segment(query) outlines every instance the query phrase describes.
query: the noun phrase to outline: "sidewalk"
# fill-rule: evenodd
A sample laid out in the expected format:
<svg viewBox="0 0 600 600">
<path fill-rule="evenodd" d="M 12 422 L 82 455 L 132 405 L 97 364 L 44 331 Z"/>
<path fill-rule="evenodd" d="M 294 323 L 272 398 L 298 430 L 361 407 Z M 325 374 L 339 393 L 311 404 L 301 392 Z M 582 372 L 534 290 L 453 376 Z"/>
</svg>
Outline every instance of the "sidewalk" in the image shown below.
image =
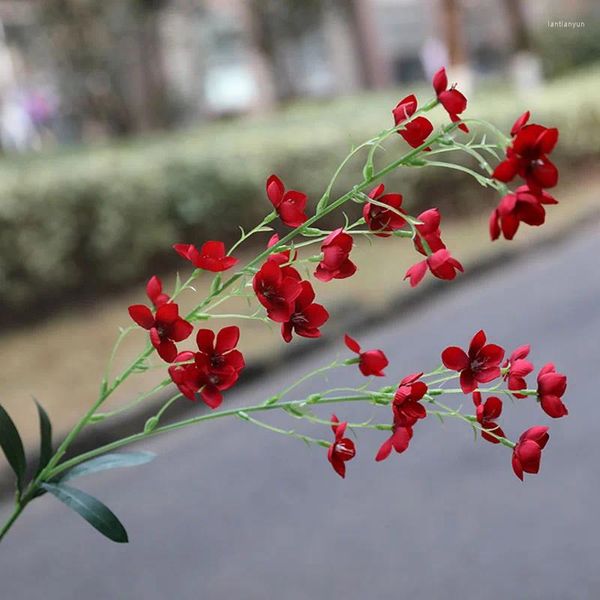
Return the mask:
<svg viewBox="0 0 600 600">
<path fill-rule="evenodd" d="M 440 282 L 429 277 L 415 291 L 401 278 L 417 256 L 409 240 L 397 238 L 376 239 L 373 244 L 360 240 L 352 255 L 359 268 L 357 275 L 347 280 L 315 285 L 318 299 L 331 311 L 331 321 L 325 329 L 325 340 L 342 335 L 347 327 L 352 334 L 363 324 L 404 306 L 423 301 L 430 294 L 451 288 L 463 279 L 537 246 L 564 236 L 578 223 L 600 215 L 600 176 L 587 177 L 585 186 L 574 182 L 562 186 L 555 193 L 561 204 L 549 207 L 546 225 L 542 228 L 523 227 L 513 242 L 499 241 L 490 244 L 487 223 L 489 212 L 466 220 L 441 222 L 444 239 L 455 256 L 463 262 L 466 273 L 454 282 Z M 59 439 L 73 426 L 96 396 L 99 382 L 120 326 L 128 326 L 130 322 L 127 312 L 128 304 L 146 302 L 143 285 L 95 305 L 75 307 L 44 323 L 5 335 L 0 346 L 0 360 L 4 366 L 1 384 L 2 403 L 14 419 L 30 452 L 38 446 L 38 425 L 32 394 L 44 405 L 54 425 L 55 439 Z M 319 344 L 313 340 L 294 340 L 288 347 L 283 343 L 277 327 L 257 321 L 219 319 L 213 322 L 215 328 L 236 322 L 242 331 L 240 346 L 249 365 L 241 381 L 285 361 L 291 353 L 308 351 Z M 114 409 L 165 378 L 164 364 L 158 369 L 130 378 L 105 406 L 105 410 Z M 139 430 L 150 407 L 147 400 L 138 412 L 133 411 L 113 426 L 104 424 L 89 430 L 94 440 L 104 430 L 115 436 L 115 429 Z M 145 344 L 147 334 L 140 330 L 130 334 L 119 352 L 113 373 L 131 361 Z M 198 293 L 188 292 L 180 298 L 183 309 L 190 309 L 207 290 L 201 281 L 196 287 Z M 223 313 L 237 312 L 233 302 L 223 306 Z M 173 281 L 164 280 L 167 291 L 172 287 Z M 241 302 L 239 312 L 245 312 L 245 301 Z M 194 345 L 192 339 L 189 344 L 180 344 L 181 348 Z M 0 475 L 6 466 L 2 461 Z M 241 255 L 242 260 L 252 257 Z"/>
</svg>

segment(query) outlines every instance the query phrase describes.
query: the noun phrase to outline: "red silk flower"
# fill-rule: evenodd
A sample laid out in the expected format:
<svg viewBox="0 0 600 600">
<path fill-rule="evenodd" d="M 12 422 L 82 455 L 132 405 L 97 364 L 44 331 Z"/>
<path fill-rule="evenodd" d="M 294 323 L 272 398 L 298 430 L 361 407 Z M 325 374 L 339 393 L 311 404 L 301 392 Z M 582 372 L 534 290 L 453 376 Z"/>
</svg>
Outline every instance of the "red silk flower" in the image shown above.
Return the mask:
<svg viewBox="0 0 600 600">
<path fill-rule="evenodd" d="M 272 260 L 267 260 L 253 278 L 253 288 L 258 300 L 265 308 L 270 319 L 276 322 L 284 323 L 289 319 L 294 309 L 295 301 L 301 293 L 302 289 L 297 271 L 291 267 L 281 267 L 272 255 Z"/>
<path fill-rule="evenodd" d="M 517 188 L 516 192 L 510 192 L 503 197 L 490 216 L 489 224 L 490 238 L 495 241 L 501 234 L 508 240 L 512 240 L 521 222 L 531 226 L 539 226 L 545 223 L 545 205 L 558 203 L 552 196 L 542 190 L 535 193 L 526 185 Z"/>
<path fill-rule="evenodd" d="M 284 224 L 294 228 L 303 224 L 307 219 L 305 212 L 307 197 L 304 193 L 294 190 L 286 190 L 282 181 L 276 175 L 272 175 L 267 179 L 266 186 L 266 192 L 270 201 Z"/>
<path fill-rule="evenodd" d="M 521 399 L 527 397 L 519 393 L 519 391 L 527 388 L 527 384 L 525 377 L 534 370 L 534 366 L 527 358 L 531 349 L 529 345 L 523 345 L 513 351 L 507 361 L 504 363 L 503 368 L 507 368 L 504 378 L 507 382 L 508 389 L 512 391 L 514 397 Z"/>
<path fill-rule="evenodd" d="M 178 305 L 174 303 L 166 303 L 158 307 L 155 314 L 145 305 L 133 305 L 129 307 L 129 314 L 134 321 L 143 328 L 149 331 L 151 342 L 161 358 L 170 363 L 174 361 L 177 355 L 177 349 L 175 342 L 184 341 L 192 332 L 193 328 L 191 324 L 179 316 Z"/>
<path fill-rule="evenodd" d="M 486 335 L 482 329 L 472 338 L 467 354 L 459 347 L 449 347 L 444 350 L 441 357 L 444 365 L 448 369 L 460 372 L 460 384 L 462 391 L 466 394 L 470 394 L 477 388 L 479 383 L 486 383 L 498 378 L 501 374 L 500 366 L 505 352 L 500 346 L 493 344 L 486 344 Z"/>
<path fill-rule="evenodd" d="M 286 321 L 282 323 L 281 330 L 282 336 L 285 342 L 289 343 L 292 339 L 293 332 L 300 336 L 310 338 L 315 338 L 320 337 L 321 333 L 319 329 L 329 318 L 329 314 L 323 306 L 314 302 L 315 294 L 313 287 L 309 281 L 300 282 L 301 289 L 300 294 L 296 297 L 289 317 Z"/>
<path fill-rule="evenodd" d="M 333 442 L 328 449 L 328 459 L 336 473 L 345 479 L 346 467 L 345 463 L 354 458 L 356 451 L 354 442 L 348 438 L 344 437 L 347 426 L 347 422 L 340 422 L 336 415 L 332 414 L 331 419 L 333 432 L 335 437 Z"/>
<path fill-rule="evenodd" d="M 433 126 L 429 120 L 422 116 L 418 116 L 405 124 L 403 128 L 398 130 L 397 133 L 402 136 L 411 147 L 416 148 L 422 145 L 433 130 Z M 417 101 L 415 95 L 409 95 L 400 101 L 392 111 L 396 127 L 402 124 L 410 118 L 415 112 L 417 108 Z M 429 151 L 429 148 L 424 149 Z"/>
<path fill-rule="evenodd" d="M 537 379 L 538 386 L 537 390 L 538 398 L 542 408 L 550 417 L 559 418 L 568 415 L 568 410 L 562 401 L 562 397 L 566 391 L 567 383 L 567 377 L 563 374 L 556 372 L 554 364 L 549 363 L 544 365 L 538 374 Z"/>
<path fill-rule="evenodd" d="M 491 443 L 496 444 L 501 441 L 495 436 L 505 437 L 504 432 L 495 421 L 502 414 L 502 402 L 498 397 L 492 396 L 482 403 L 480 392 L 473 392 L 473 401 L 476 407 L 476 415 L 477 421 L 484 430 L 481 431 L 482 438 Z"/>
<path fill-rule="evenodd" d="M 208 241 L 198 250 L 193 244 L 176 244 L 172 246 L 182 257 L 190 261 L 195 267 L 213 272 L 221 272 L 229 269 L 239 262 L 235 257 L 227 256 L 224 243 L 219 241 Z"/>
<path fill-rule="evenodd" d="M 443 248 L 434 252 L 427 259 L 415 264 L 408 269 L 405 275 L 404 279 L 409 279 L 410 287 L 415 287 L 423 280 L 428 268 L 435 277 L 445 280 L 453 280 L 459 271 L 463 273 L 464 269 L 461 263 L 451 255 L 447 249 Z"/>
<path fill-rule="evenodd" d="M 393 416 L 392 433 L 390 437 L 386 439 L 380 447 L 374 459 L 379 462 L 386 459 L 393 449 L 398 453 L 402 453 L 408 448 L 413 435 L 413 427 L 417 421 L 426 417 L 426 410 L 420 401 L 427 392 L 427 385 L 419 380 L 423 373 L 416 373 L 405 377 L 400 383 L 393 400 L 392 406 Z"/>
<path fill-rule="evenodd" d="M 380 184 L 369 193 L 369 198 L 376 200 L 379 204 L 368 202 L 363 205 L 363 216 L 367 225 L 371 231 L 375 231 L 377 236 L 382 237 L 388 237 L 391 232 L 402 228 L 406 224 L 406 220 L 400 215 L 405 214 L 401 207 L 402 206 L 403 198 L 401 194 L 385 194 L 385 188 L 383 184 Z"/>
<path fill-rule="evenodd" d="M 240 372 L 246 365 L 242 354 L 236 347 L 239 340 L 239 327 L 231 326 L 220 330 L 216 336 L 212 330 L 204 329 L 199 330 L 196 337 L 198 352 L 181 352 L 177 357 L 178 362 L 194 360 L 190 363 L 173 365 L 169 369 L 169 374 L 183 395 L 194 402 L 198 396 L 211 408 L 215 409 L 221 404 L 223 399 L 222 392 L 230 388 L 237 382 Z"/>
<path fill-rule="evenodd" d="M 535 474 L 539 472 L 542 451 L 549 439 L 548 427 L 540 426 L 535 426 L 525 431 L 520 437 L 518 442 L 513 450 L 512 461 L 513 471 L 519 479 L 523 480 L 523 473 Z"/>
<path fill-rule="evenodd" d="M 342 228 L 339 228 L 330 233 L 322 243 L 321 248 L 323 255 L 322 259 L 314 272 L 314 276 L 321 281 L 326 282 L 336 279 L 343 279 L 351 276 L 356 272 L 357 267 L 349 258 L 353 243 L 352 236 L 344 232 Z"/>
<path fill-rule="evenodd" d="M 440 212 L 436 207 L 425 211 L 418 215 L 417 219 L 420 223 L 416 228 L 418 235 L 416 235 L 413 241 L 417 251 L 426 256 L 428 254 L 424 247 L 423 241 L 428 245 L 429 249 L 432 253 L 446 248 L 441 238 L 441 232 L 440 228 L 441 218 Z"/>
<path fill-rule="evenodd" d="M 457 116 L 466 110 L 467 104 L 467 100 L 465 96 L 455 88 L 455 84 L 448 90 L 448 81 L 446 71 L 442 66 L 434 75 L 432 81 L 433 88 L 440 103 L 448 113 L 452 122 L 459 122 L 461 117 Z M 467 126 L 463 123 L 458 126 L 463 131 L 468 132 Z"/>
<path fill-rule="evenodd" d="M 348 348 L 350 350 L 358 355 L 358 361 L 359 369 L 364 376 L 384 376 L 383 369 L 388 366 L 389 362 L 382 350 L 375 349 L 362 352 L 360 346 L 356 340 L 355 340 L 347 334 L 345 336 L 345 344 Z"/>
<path fill-rule="evenodd" d="M 420 402 L 427 392 L 428 386 L 423 382 L 419 380 L 423 373 L 416 373 L 405 377 L 400 383 L 396 391 L 392 405 L 392 409 L 394 414 L 394 422 L 399 425 L 412 427 L 418 420 L 426 417 L 426 410 L 422 403 Z"/>
<path fill-rule="evenodd" d="M 513 180 L 516 175 L 524 178 L 530 190 L 539 194 L 541 189 L 554 187 L 558 181 L 558 171 L 555 165 L 546 156 L 552 152 L 558 140 L 559 131 L 555 128 L 547 128 L 538 124 L 526 124 L 530 113 L 524 113 L 515 123 L 511 131 L 514 139 L 506 152 L 506 158 L 498 164 L 492 175 L 495 179 L 507 183 Z"/>
</svg>

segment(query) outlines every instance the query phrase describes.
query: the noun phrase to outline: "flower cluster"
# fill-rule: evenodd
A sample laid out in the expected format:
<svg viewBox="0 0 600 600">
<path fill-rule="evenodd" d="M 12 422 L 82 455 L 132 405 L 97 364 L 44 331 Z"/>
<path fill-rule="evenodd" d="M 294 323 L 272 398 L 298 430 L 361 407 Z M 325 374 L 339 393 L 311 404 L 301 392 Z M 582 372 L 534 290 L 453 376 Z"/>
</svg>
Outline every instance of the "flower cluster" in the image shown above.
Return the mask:
<svg viewBox="0 0 600 600">
<path fill-rule="evenodd" d="M 237 382 L 240 372 L 245 366 L 244 358 L 241 352 L 236 349 L 239 339 L 240 333 L 238 326 L 230 326 L 220 330 L 216 336 L 212 330 L 206 329 L 199 329 L 196 336 L 197 352 L 186 351 L 179 354 L 176 359 L 176 363 L 184 363 L 169 367 L 169 373 L 172 379 L 183 395 L 193 401 L 197 399 L 197 394 L 211 408 L 217 408 L 221 403 L 223 399 L 221 392 L 230 388 Z"/>
<path fill-rule="evenodd" d="M 178 304 L 170 301 L 168 296 L 162 293 L 162 282 L 154 275 L 147 284 L 147 295 L 156 308 L 155 314 L 146 305 L 133 305 L 129 307 L 129 313 L 132 319 L 141 327 L 149 331 L 150 340 L 160 357 L 167 362 L 171 363 L 176 359 L 178 351 L 175 342 L 181 342 L 190 336 L 193 330 L 192 324 L 180 317 Z"/>
<path fill-rule="evenodd" d="M 327 459 L 338 476 L 345 477 L 348 462 L 357 456 L 357 447 L 349 432 L 360 428 L 385 433 L 374 458 L 377 463 L 407 450 L 420 422 L 432 415 L 440 419 L 457 418 L 468 424 L 485 442 L 512 449 L 512 469 L 519 479 L 539 471 L 542 452 L 549 439 L 548 426 L 531 426 L 514 442 L 506 438 L 502 397 L 524 402 L 533 397 L 546 415 L 556 420 L 569 414 L 563 400 L 567 385 L 567 377 L 548 362 L 537 373 L 537 387 L 529 388 L 526 380 L 535 372 L 528 345 L 520 346 L 508 355 L 500 345 L 489 343 L 483 329 L 475 334 L 466 349 L 451 345 L 441 352 L 442 365 L 428 373 L 418 371 L 379 389 L 371 389 L 372 379 L 355 388 L 347 384 L 301 399 L 290 399 L 289 394 L 307 379 L 332 368 L 356 366 L 363 377 L 384 378 L 391 363 L 382 349 L 363 349 L 358 341 L 346 334 L 344 341 L 352 356 L 311 372 L 274 396 L 255 405 L 227 409 L 161 425 L 162 414 L 181 396 L 215 410 L 224 402 L 223 394 L 238 382 L 247 361 L 239 348 L 240 328 L 232 324 L 216 330 L 204 325 L 213 318 L 252 319 L 276 323 L 286 344 L 295 336 L 318 339 L 330 313 L 316 300 L 320 285 L 353 277 L 358 271 L 355 241 L 377 239 L 389 246 L 395 238 L 410 238 L 419 260 L 404 273 L 412 288 L 418 285 L 428 272 L 440 280 L 454 280 L 464 269 L 442 240 L 441 213 L 435 206 L 413 217 L 408 210 L 410 203 L 400 192 L 387 190 L 381 179 L 400 167 L 456 168 L 503 195 L 488 221 L 491 238 L 513 239 L 521 223 L 538 226 L 545 222 L 546 207 L 557 202 L 546 190 L 556 186 L 559 172 L 549 157 L 558 141 L 558 130 L 529 122 L 529 111 L 517 119 L 507 139 L 494 143 L 472 139 L 462 143 L 455 136 L 470 132 L 463 116 L 468 101 L 440 68 L 431 81 L 436 96 L 421 105 L 413 93 L 402 98 L 392 110 L 393 126 L 353 149 L 340 165 L 311 214 L 307 193 L 287 188 L 275 173 L 266 179 L 264 204 L 273 208 L 257 226 L 246 232 L 228 249 L 223 241 L 209 240 L 200 245 L 177 243 L 172 248 L 195 269 L 183 284 L 178 276 L 172 295 L 165 293 L 157 275 L 148 280 L 145 291 L 151 305 L 135 304 L 128 308 L 132 320 L 149 335 L 150 344 L 117 376 L 110 371 L 121 340 L 135 327 L 123 329 L 114 348 L 96 401 L 53 454 L 51 424 L 39 404 L 41 447 L 39 469 L 27 484 L 28 467 L 17 428 L 0 406 L 0 429 L 9 436 L 1 446 L 16 476 L 16 510 L 0 532 L 0 540 L 29 502 L 49 491 L 85 518 L 99 531 L 114 541 L 128 541 L 126 532 L 114 514 L 99 501 L 60 482 L 70 470 L 108 451 L 149 436 L 210 420 L 234 415 L 265 429 L 327 448 Z M 71 443 L 86 426 L 128 409 L 172 383 L 178 391 L 146 423 L 141 432 L 63 461 Z M 154 350 L 168 376 L 159 385 L 121 408 L 103 413 L 98 410 L 130 375 L 148 370 Z M 383 407 L 391 411 L 384 423 L 340 421 L 334 412 L 328 420 L 316 415 L 316 409 L 342 402 L 366 402 L 376 411 Z M 280 428 L 259 419 L 261 411 L 281 411 L 315 425 L 332 427 L 333 441 L 314 438 L 292 429 Z M 367 148 L 362 180 L 336 199 L 331 195 L 340 172 Z M 194 280 L 213 274 L 205 295 L 186 316 L 180 316 L 179 295 L 193 288 Z M 252 236 L 267 232 L 272 236 L 255 257 L 244 264 L 232 255 Z M 344 221 L 329 231 L 318 226 L 349 202 L 362 204 L 362 214 L 351 223 L 351 211 L 343 212 Z M 252 314 L 216 313 L 217 307 L 234 298 L 259 303 Z M 443 161 L 449 150 L 459 150 L 476 159 L 484 174 Z M 443 404 L 441 397 L 454 394 L 473 400 L 473 414 Z M 391 147 L 384 155 L 392 160 L 379 168 L 379 151 L 386 141 L 410 147 L 400 158 Z M 447 121 L 436 128 L 424 113 L 441 106 Z M 113 466 L 144 462 L 147 457 L 137 452 L 135 458 L 111 456 Z M 505 151 L 505 158 L 493 170 L 481 152 L 496 156 L 498 151 Z M 184 348 L 180 345 L 191 337 L 197 320 L 205 324 L 195 331 L 195 348 Z M 506 186 L 518 177 L 522 180 L 513 191 Z M 276 231 L 281 227 L 287 232 L 280 238 Z M 473 120 L 478 126 L 489 127 L 485 122 Z"/>
<path fill-rule="evenodd" d="M 439 375 L 439 370 L 427 375 L 416 373 L 404 377 L 400 382 L 390 401 L 392 412 L 391 434 L 381 445 L 375 457 L 375 461 L 382 461 L 388 458 L 393 450 L 400 454 L 408 449 L 415 425 L 431 413 L 440 416 L 459 415 L 481 433 L 481 438 L 493 444 L 502 444 L 513 448 L 512 465 L 516 476 L 523 480 L 523 473 L 538 473 L 541 453 L 549 438 L 547 427 L 535 426 L 523 433 L 516 444 L 507 439 L 503 429 L 497 422 L 503 411 L 503 403 L 497 393 L 501 393 L 521 399 L 534 396 L 545 413 L 554 419 L 567 415 L 568 411 L 562 400 L 567 384 L 566 376 L 557 372 L 553 364 L 549 363 L 541 368 L 537 377 L 537 390 L 528 389 L 525 377 L 534 370 L 534 366 L 527 358 L 530 351 L 529 345 L 521 346 L 511 353 L 509 359 L 502 363 L 506 351 L 501 346 L 487 343 L 486 333 L 481 329 L 472 339 L 467 352 L 456 346 L 450 346 L 443 351 L 441 356 L 446 372 L 456 371 L 459 378 L 461 394 L 471 395 L 476 414 L 464 415 L 439 404 L 435 397 L 446 390 L 435 390 L 423 380 L 428 376 Z M 345 341 L 349 349 L 359 355 L 359 360 L 348 360 L 346 364 L 358 362 L 362 375 L 381 375 L 379 364 L 389 365 L 383 350 L 370 350 L 362 353 L 358 342 L 346 335 Z M 346 428 L 345 422 L 342 433 L 338 434 L 329 449 L 329 459 L 338 453 L 337 446 Z M 339 460 L 346 462 L 356 456 L 356 448 L 353 443 L 351 453 L 339 454 Z M 426 405 L 441 406 L 447 411 L 442 413 L 433 409 L 428 409 Z M 496 380 L 498 384 L 491 388 L 481 388 L 479 384 L 487 384 Z M 339 469 L 340 463 L 332 464 L 337 472 L 345 476 L 345 463 L 342 474 Z M 503 382 L 507 383 L 506 389 L 499 388 Z M 441 381 L 456 377 L 451 375 Z"/>
<path fill-rule="evenodd" d="M 272 229 L 265 224 L 275 221 L 295 231 L 281 239 L 275 232 L 258 259 L 236 273 L 229 282 L 239 279 L 264 310 L 267 319 L 279 325 L 282 339 L 289 344 L 295 336 L 317 339 L 330 314 L 317 300 L 310 273 L 300 268 L 303 262 L 316 264 L 311 276 L 321 284 L 351 278 L 359 270 L 352 256 L 357 234 L 379 238 L 410 237 L 416 253 L 423 257 L 406 271 L 404 278 L 415 288 L 429 271 L 437 279 L 452 280 L 464 270 L 462 263 L 454 257 L 442 239 L 440 210 L 432 207 L 413 217 L 408 213 L 402 193 L 387 191 L 383 182 L 371 187 L 377 178 L 365 174 L 365 181 L 340 200 L 362 201 L 362 218 L 329 231 L 313 227 L 327 196 L 318 205 L 314 218 L 307 215 L 309 197 L 303 192 L 287 188 L 274 173 L 266 179 L 265 192 L 274 210 L 253 233 Z M 545 414 L 555 419 L 569 414 L 562 398 L 566 390 L 566 379 L 550 362 L 537 373 L 537 390 L 528 389 L 526 379 L 535 369 L 529 360 L 530 346 L 520 346 L 505 359 L 505 349 L 488 341 L 483 329 L 474 335 L 467 349 L 451 345 L 441 353 L 442 368 L 432 374 L 446 373 L 444 381 L 457 377 L 460 386 L 457 391 L 473 399 L 474 415 L 460 415 L 489 442 L 513 448 L 513 468 L 518 477 L 538 471 L 542 450 L 548 439 L 547 428 L 536 426 L 525 432 L 516 444 L 507 439 L 499 421 L 503 413 L 502 394 L 522 400 L 534 395 Z M 154 308 L 135 304 L 128 309 L 133 320 L 149 332 L 151 342 L 160 357 L 169 364 L 168 374 L 182 395 L 193 401 L 200 399 L 213 410 L 223 402 L 223 393 L 237 382 L 246 362 L 237 347 L 241 331 L 236 326 L 225 327 L 217 332 L 203 327 L 196 331 L 196 350 L 179 350 L 176 344 L 190 337 L 194 326 L 180 315 L 176 300 L 163 292 L 161 280 L 155 276 L 148 281 L 146 292 Z M 558 140 L 558 130 L 530 123 L 528 111 L 514 123 L 505 156 L 488 180 L 504 194 L 489 220 L 490 237 L 512 239 L 521 223 L 538 226 L 545 222 L 545 206 L 557 203 L 545 190 L 557 185 L 558 171 L 548 157 Z M 434 100 L 421 106 L 413 93 L 402 98 L 392 111 L 394 125 L 380 140 L 395 132 L 413 149 L 408 155 L 412 161 L 422 152 L 421 167 L 436 151 L 438 141 L 456 129 L 470 132 L 462 116 L 467 107 L 467 98 L 449 83 L 444 67 L 433 75 Z M 448 390 L 432 388 L 431 375 L 420 372 L 405 376 L 393 390 L 377 398 L 392 409 L 391 423 L 379 427 L 390 432 L 375 456 L 376 461 L 386 460 L 394 449 L 398 454 L 407 451 L 417 423 L 434 412 L 441 418 L 460 414 L 441 405 L 436 397 Z M 220 274 L 237 266 L 239 262 L 221 241 L 210 240 L 198 248 L 192 244 L 174 244 L 173 249 L 197 269 L 192 278 L 203 271 L 216 273 L 217 289 L 221 286 Z M 328 459 L 335 471 L 344 478 L 347 463 L 356 456 L 355 443 L 346 436 L 348 425 L 333 414 L 330 420 L 335 439 L 328 446 Z M 345 345 L 355 355 L 342 364 L 357 364 L 362 376 L 383 377 L 390 361 L 381 349 L 363 350 L 355 339 L 346 334 Z M 424 113 L 440 104 L 451 121 L 438 133 Z M 318 242 L 320 252 L 308 258 L 301 257 L 298 248 Z M 511 192 L 505 186 L 519 176 L 524 183 Z M 297 234 L 309 239 L 296 247 L 292 238 Z M 369 157 L 371 170 L 376 144 Z M 244 234 L 232 250 L 248 237 Z M 366 230 L 357 230 L 364 223 Z"/>
<path fill-rule="evenodd" d="M 508 240 L 512 240 L 521 222 L 533 226 L 541 226 L 545 221 L 545 206 L 558 203 L 545 189 L 555 187 L 558 181 L 558 170 L 548 157 L 558 141 L 558 129 L 548 128 L 538 124 L 528 124 L 530 114 L 528 110 L 516 120 L 511 130 L 512 141 L 506 150 L 506 158 L 498 164 L 491 176 L 502 183 L 509 183 L 518 176 L 526 181 L 513 192 L 505 194 L 490 216 L 489 229 L 492 240 L 499 238 L 501 234 Z"/>
<path fill-rule="evenodd" d="M 289 251 L 271 254 L 254 276 L 253 281 L 253 288 L 258 300 L 266 310 L 268 318 L 277 323 L 281 323 L 281 333 L 284 340 L 290 343 L 294 332 L 301 337 L 314 338 L 321 336 L 320 327 L 330 318 L 327 310 L 321 305 L 314 302 L 315 294 L 312 284 L 307 280 L 302 280 L 299 272 L 289 264 L 291 260 Z M 343 261 L 337 265 L 336 273 L 342 268 Z M 272 238 L 271 245 L 277 244 L 277 238 Z M 331 273 L 324 268 L 320 273 Z"/>
</svg>

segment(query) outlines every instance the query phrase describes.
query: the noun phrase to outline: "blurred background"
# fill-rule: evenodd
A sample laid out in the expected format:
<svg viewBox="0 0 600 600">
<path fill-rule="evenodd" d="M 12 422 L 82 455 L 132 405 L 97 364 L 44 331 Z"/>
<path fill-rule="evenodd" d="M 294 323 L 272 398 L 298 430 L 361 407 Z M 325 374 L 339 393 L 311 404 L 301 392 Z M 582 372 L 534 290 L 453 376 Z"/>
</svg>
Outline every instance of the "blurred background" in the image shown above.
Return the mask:
<svg viewBox="0 0 600 600">
<path fill-rule="evenodd" d="M 119 327 L 128 325 L 127 304 L 145 302 L 143 284 L 150 275 L 158 273 L 169 287 L 183 264 L 171 248 L 173 242 L 201 243 L 208 239 L 236 240 L 239 226 L 254 225 L 269 207 L 264 194 L 265 177 L 276 171 L 288 185 L 317 199 L 348 149 L 391 125 L 391 110 L 399 99 L 414 91 L 422 102 L 431 97 L 430 77 L 443 64 L 470 101 L 465 116 L 488 119 L 504 131 L 528 107 L 536 122 L 560 128 L 560 141 L 553 155 L 562 175 L 554 194 L 562 204 L 550 210 L 545 232 L 524 228 L 514 243 L 488 243 L 487 218 L 498 198 L 460 172 L 410 169 L 390 175 L 385 184 L 402 193 L 412 213 L 437 205 L 443 210 L 445 238 L 456 256 L 478 272 L 513 253 L 526 255 L 543 239 L 562 274 L 566 259 L 556 239 L 597 238 L 597 232 L 573 236 L 574 223 L 592 222 L 599 206 L 600 178 L 596 166 L 600 151 L 600 4 L 595 0 L 184 0 L 0 0 L 0 352 L 2 401 L 16 421 L 30 450 L 37 446 L 37 427 L 31 394 L 46 406 L 58 435 L 67 432 L 93 398 Z M 410 250 L 393 252 L 377 243 L 357 245 L 358 277 L 318 287 L 318 294 L 334 316 L 329 334 L 331 340 L 349 323 L 382 320 L 401 328 L 409 326 L 391 308 L 404 305 L 407 286 L 401 279 L 412 258 Z M 263 378 L 265 389 L 276 382 L 282 345 L 277 330 L 243 322 L 241 347 L 257 374 L 272 368 L 272 379 Z M 311 596 L 296 592 L 274 596 L 267 586 L 247 595 L 216 582 L 207 597 L 220 599 L 224 589 L 238 597 L 325 597 L 325 590 L 341 595 L 341 588 L 315 585 Z M 90 598 L 164 598 L 150 585 L 122 594 L 106 587 Z M 145 336 L 130 335 L 116 363 L 125 363 L 138 353 Z M 135 376 L 114 398 L 113 408 L 142 390 Z M 64 588 L 56 581 L 50 598 L 75 598 L 85 586 Z M 355 162 L 339 179 L 340 192 L 356 181 L 360 166 Z M 83 445 L 111 438 L 112 430 L 93 427 Z M 525 342 L 496 316 L 494 322 L 510 344 Z M 40 556 L 45 547 L 25 524 L 21 532 Z M 426 364 L 435 364 L 439 344 L 430 330 Z M 591 286 L 599 279 L 596 268 L 574 263 Z M 592 598 L 590 586 L 571 596 L 548 591 L 544 598 Z M 574 312 L 563 317 L 573 323 L 598 318 L 591 304 L 592 315 Z M 119 424 L 119 431 L 138 430 L 142 414 Z M 18 526 L 0 553 L 21 547 Z M 546 289 L 540 282 L 540 299 L 557 292 L 549 274 Z M 259 463 L 274 450 L 269 441 L 253 458 Z M 164 375 L 157 371 L 144 375 L 144 390 Z M 1 490 L 9 492 L 6 464 L 0 463 Z M 246 534 L 253 540 L 269 525 L 256 516 L 257 530 Z M 534 590 L 521 595 L 507 588 L 509 598 L 538 598 Z M 317 482 L 328 467 L 316 456 Z M 429 302 L 445 287 L 426 287 Z M 501 597 L 457 592 L 455 598 Z M 484 311 L 493 305 L 482 297 L 474 305 Z M 33 590 L 21 596 L 16 583 L 11 598 L 31 598 Z M 556 326 L 554 321 L 539 321 L 539 332 Z M 234 398 L 263 393 L 263 384 Z M 176 597 L 196 597 L 185 584 Z M 600 249 L 594 247 L 585 254 L 590 262 Z M 213 507 L 227 506 L 226 500 L 214 498 Z M 484 323 L 469 324 L 464 337 Z M 86 533 L 74 525 L 73 540 Z M 438 598 L 434 586 L 427 595 L 412 597 Z M 191 294 L 182 304 L 192 306 L 196 300 Z M 409 349 L 402 359 L 414 366 Z M 140 517 L 139 541 L 146 533 Z M 406 471 L 406 486 L 416 476 Z M 221 486 L 218 474 L 209 485 Z M 592 290 L 577 292 L 588 299 Z M 399 137 L 394 148 L 404 151 Z M 568 344 L 562 354 L 573 356 Z"/>
</svg>

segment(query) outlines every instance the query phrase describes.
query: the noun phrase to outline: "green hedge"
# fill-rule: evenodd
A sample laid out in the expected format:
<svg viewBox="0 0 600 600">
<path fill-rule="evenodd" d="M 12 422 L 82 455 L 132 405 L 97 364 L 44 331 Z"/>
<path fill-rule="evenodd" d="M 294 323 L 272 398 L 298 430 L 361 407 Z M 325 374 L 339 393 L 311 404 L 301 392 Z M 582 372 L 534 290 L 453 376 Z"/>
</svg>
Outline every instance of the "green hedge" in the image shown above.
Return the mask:
<svg viewBox="0 0 600 600">
<path fill-rule="evenodd" d="M 213 124 L 192 132 L 150 138 L 119 146 L 65 151 L 54 155 L 5 160 L 0 165 L 0 315 L 13 320 L 83 293 L 95 294 L 141 280 L 151 272 L 169 269 L 178 259 L 169 246 L 176 241 L 199 243 L 207 239 L 231 239 L 237 236 L 237 226 L 253 224 L 268 208 L 264 193 L 265 176 L 276 171 L 290 186 L 305 190 L 313 199 L 321 193 L 335 167 L 351 146 L 387 126 L 398 94 L 389 92 L 314 104 L 305 104 L 265 119 Z M 600 153 L 600 107 L 596 101 L 600 70 L 592 69 L 566 79 L 556 81 L 532 99 L 518 99 L 499 88 L 482 93 L 470 103 L 469 115 L 488 118 L 506 131 L 522 107 L 531 107 L 536 121 L 561 127 L 561 138 L 555 156 L 564 167 Z M 403 193 L 414 210 L 439 204 L 462 211 L 495 201 L 492 191 L 482 191 L 465 175 L 438 169 L 409 169 L 390 176 L 389 183 Z M 338 182 L 340 190 L 356 181 L 357 169 L 350 167 Z M 429 90 L 422 90 L 422 98 L 429 96 Z M 398 151 L 404 151 L 398 137 Z"/>
</svg>

